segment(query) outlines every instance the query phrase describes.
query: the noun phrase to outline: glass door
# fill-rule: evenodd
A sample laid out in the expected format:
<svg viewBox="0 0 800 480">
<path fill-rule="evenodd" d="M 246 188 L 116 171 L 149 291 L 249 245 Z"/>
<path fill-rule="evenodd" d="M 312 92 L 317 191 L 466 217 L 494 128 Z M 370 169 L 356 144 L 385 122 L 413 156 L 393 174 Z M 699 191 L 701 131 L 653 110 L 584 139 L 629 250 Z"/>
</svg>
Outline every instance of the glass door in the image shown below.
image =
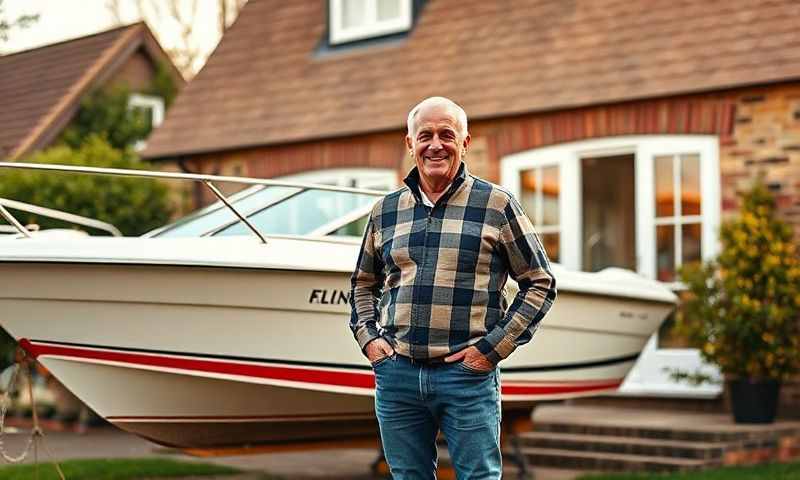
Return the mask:
<svg viewBox="0 0 800 480">
<path fill-rule="evenodd" d="M 608 267 L 619 267 L 636 271 L 634 160 L 634 155 L 618 155 L 609 157 L 595 157 L 581 158 L 581 170 L 582 234 L 582 271 L 596 272 Z"/>
</svg>

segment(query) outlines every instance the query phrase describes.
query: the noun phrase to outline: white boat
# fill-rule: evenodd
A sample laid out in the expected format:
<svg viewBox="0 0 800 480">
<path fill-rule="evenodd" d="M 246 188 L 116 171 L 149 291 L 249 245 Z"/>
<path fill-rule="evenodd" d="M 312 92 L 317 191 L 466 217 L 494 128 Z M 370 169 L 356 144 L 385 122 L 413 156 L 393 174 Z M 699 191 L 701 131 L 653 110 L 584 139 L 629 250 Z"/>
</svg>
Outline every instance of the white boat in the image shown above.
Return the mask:
<svg viewBox="0 0 800 480">
<path fill-rule="evenodd" d="M 248 228 L 220 203 L 140 238 L 24 238 L 2 242 L 0 249 L 0 277 L 6 279 L 0 293 L 0 324 L 70 390 L 110 423 L 160 444 L 184 448 L 210 448 L 300 440 L 336 438 L 377 432 L 373 409 L 374 376 L 348 329 L 350 276 L 355 265 L 364 216 L 375 199 L 374 193 L 333 187 L 313 187 L 249 179 L 250 183 L 264 183 L 231 197 L 231 202 L 264 236 L 246 235 Z M 500 365 L 504 409 L 530 409 L 537 401 L 585 396 L 617 390 L 650 336 L 675 307 L 676 297 L 666 286 L 622 269 L 609 269 L 596 273 L 569 271 L 553 264 L 560 296 L 532 340 Z"/>
</svg>

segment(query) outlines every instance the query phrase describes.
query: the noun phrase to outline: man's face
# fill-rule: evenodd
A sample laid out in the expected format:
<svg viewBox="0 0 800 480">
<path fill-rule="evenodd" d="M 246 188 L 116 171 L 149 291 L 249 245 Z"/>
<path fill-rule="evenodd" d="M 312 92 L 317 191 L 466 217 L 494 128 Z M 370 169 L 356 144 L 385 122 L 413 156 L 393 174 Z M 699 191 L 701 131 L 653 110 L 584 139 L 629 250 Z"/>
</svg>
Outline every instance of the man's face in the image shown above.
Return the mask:
<svg viewBox="0 0 800 480">
<path fill-rule="evenodd" d="M 428 185 L 448 184 L 455 177 L 462 159 L 470 142 L 470 137 L 462 132 L 455 116 L 450 110 L 444 106 L 435 105 L 421 108 L 418 113 L 414 124 L 415 132 L 409 132 L 406 138 L 407 145 L 414 158 L 420 175 Z"/>
</svg>

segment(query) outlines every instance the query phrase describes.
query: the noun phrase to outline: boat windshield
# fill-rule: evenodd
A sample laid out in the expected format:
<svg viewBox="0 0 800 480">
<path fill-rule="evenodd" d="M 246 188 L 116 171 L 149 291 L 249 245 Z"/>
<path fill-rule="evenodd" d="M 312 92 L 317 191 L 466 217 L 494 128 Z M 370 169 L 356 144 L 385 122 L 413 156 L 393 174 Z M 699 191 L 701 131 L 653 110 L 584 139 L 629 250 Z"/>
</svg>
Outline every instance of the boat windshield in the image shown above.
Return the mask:
<svg viewBox="0 0 800 480">
<path fill-rule="evenodd" d="M 311 233 L 374 203 L 378 198 L 371 195 L 355 193 L 273 186 L 265 187 L 260 186 L 251 188 L 231 197 L 229 201 L 264 235 L 276 234 L 303 235 Z M 154 237 L 188 237 L 250 235 L 250 230 L 225 206 L 218 202 L 148 235 Z M 363 231 L 363 220 L 355 217 L 344 226 L 329 233 L 337 235 L 361 235 Z"/>
</svg>

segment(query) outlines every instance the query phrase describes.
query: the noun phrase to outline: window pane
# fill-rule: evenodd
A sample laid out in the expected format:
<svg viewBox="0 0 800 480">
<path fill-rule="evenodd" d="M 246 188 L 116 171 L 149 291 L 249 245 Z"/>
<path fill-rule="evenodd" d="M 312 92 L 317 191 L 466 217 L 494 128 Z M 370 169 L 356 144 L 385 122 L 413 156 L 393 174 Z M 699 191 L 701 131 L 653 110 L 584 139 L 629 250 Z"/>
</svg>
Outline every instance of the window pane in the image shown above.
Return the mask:
<svg viewBox="0 0 800 480">
<path fill-rule="evenodd" d="M 306 234 L 325 224 L 350 212 L 356 208 L 375 202 L 378 197 L 342 192 L 315 190 L 309 190 L 288 199 L 253 215 L 248 218 L 261 233 L 268 234 Z M 241 221 L 218 233 L 218 235 L 249 235 L 249 230 Z"/>
<path fill-rule="evenodd" d="M 139 106 L 132 106 L 131 110 L 134 112 L 134 116 L 136 123 L 140 122 L 145 127 L 146 131 L 151 131 L 153 127 L 153 107 Z"/>
<path fill-rule="evenodd" d="M 686 263 L 701 260 L 701 223 L 683 224 L 682 227 L 682 263 Z"/>
<path fill-rule="evenodd" d="M 656 217 L 674 216 L 673 161 L 673 156 L 656 156 L 655 161 L 656 206 Z"/>
<path fill-rule="evenodd" d="M 701 211 L 700 178 L 700 168 L 699 155 L 695 154 L 681 156 L 681 215 L 699 215 Z"/>
<path fill-rule="evenodd" d="M 675 278 L 675 252 L 674 225 L 663 225 L 656 227 L 657 247 L 656 255 L 657 279 L 661 281 L 673 281 Z"/>
<path fill-rule="evenodd" d="M 558 201 L 559 193 L 559 170 L 557 166 L 548 167 L 542 168 L 543 210 L 543 214 L 542 225 L 559 225 L 559 205 Z"/>
<path fill-rule="evenodd" d="M 156 237 L 196 237 L 232 222 L 237 218 L 230 209 L 218 203 L 205 214 L 193 214 L 178 221 L 171 227 L 160 233 Z M 233 202 L 237 210 L 244 215 L 292 193 L 299 192 L 299 188 L 277 186 L 264 188 Z"/>
<path fill-rule="evenodd" d="M 368 216 L 364 216 L 338 229 L 330 234 L 328 235 L 339 236 L 354 236 L 358 237 L 363 236 L 368 220 Z"/>
<path fill-rule="evenodd" d="M 592 158 L 581 158 L 582 206 L 582 271 L 595 272 L 610 266 L 636 270 L 635 217 L 635 160 L 633 155 L 621 155 L 612 157 Z"/>
<path fill-rule="evenodd" d="M 366 0 L 342 0 L 342 25 L 344 29 L 358 27 L 365 23 L 365 10 L 366 6 L 365 4 Z"/>
<path fill-rule="evenodd" d="M 551 233 L 549 234 L 540 234 L 539 236 L 544 247 L 546 253 L 551 262 L 560 262 L 559 233 Z"/>
<path fill-rule="evenodd" d="M 521 196 L 520 201 L 524 211 L 534 224 L 538 224 L 540 219 L 536 219 L 536 193 L 537 189 L 536 182 L 536 169 L 530 169 L 532 170 L 520 171 L 520 192 Z"/>
<path fill-rule="evenodd" d="M 377 21 L 392 20 L 398 18 L 400 15 L 400 2 L 409 0 L 377 0 Z"/>
</svg>

